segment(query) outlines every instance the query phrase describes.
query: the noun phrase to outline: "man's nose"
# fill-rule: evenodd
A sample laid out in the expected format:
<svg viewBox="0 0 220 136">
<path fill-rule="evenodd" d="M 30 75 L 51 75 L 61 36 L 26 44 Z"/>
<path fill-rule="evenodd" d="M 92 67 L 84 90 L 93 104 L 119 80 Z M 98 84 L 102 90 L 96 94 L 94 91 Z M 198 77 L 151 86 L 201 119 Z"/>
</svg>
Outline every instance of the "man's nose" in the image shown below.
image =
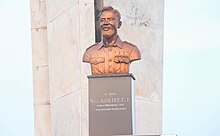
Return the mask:
<svg viewBox="0 0 220 136">
<path fill-rule="evenodd" d="M 103 23 L 104 24 L 109 24 L 109 21 L 108 20 L 104 20 Z"/>
</svg>

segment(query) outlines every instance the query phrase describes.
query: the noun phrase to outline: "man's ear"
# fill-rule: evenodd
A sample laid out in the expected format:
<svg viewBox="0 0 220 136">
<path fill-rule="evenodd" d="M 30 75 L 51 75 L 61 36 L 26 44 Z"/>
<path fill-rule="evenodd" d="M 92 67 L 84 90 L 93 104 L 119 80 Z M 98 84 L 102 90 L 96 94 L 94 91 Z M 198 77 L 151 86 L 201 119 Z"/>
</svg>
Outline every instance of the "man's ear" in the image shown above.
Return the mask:
<svg viewBox="0 0 220 136">
<path fill-rule="evenodd" d="M 120 28 L 122 24 L 122 21 L 119 21 L 118 26 L 118 28 Z"/>
</svg>

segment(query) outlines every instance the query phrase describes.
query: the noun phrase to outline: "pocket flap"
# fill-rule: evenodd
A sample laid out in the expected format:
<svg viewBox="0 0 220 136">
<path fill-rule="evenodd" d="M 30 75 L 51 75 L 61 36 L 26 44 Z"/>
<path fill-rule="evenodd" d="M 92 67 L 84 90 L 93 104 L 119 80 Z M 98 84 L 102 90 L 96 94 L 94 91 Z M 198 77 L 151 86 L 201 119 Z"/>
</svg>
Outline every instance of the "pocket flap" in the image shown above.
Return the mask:
<svg viewBox="0 0 220 136">
<path fill-rule="evenodd" d="M 92 58 L 90 62 L 91 64 L 95 64 L 104 63 L 105 62 L 105 58 L 104 57 L 100 57 L 98 58 Z"/>
</svg>

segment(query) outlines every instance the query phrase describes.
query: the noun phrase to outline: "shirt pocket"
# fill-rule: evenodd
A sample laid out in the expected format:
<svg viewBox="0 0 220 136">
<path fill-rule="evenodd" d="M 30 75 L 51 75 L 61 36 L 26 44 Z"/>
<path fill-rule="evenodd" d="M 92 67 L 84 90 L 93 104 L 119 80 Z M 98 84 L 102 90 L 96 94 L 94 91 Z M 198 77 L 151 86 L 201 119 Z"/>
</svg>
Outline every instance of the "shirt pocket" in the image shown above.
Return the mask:
<svg viewBox="0 0 220 136">
<path fill-rule="evenodd" d="M 97 58 L 92 58 L 90 62 L 91 64 L 92 74 L 104 74 L 105 72 L 105 68 L 104 70 L 105 64 L 104 66 L 105 58 L 103 57 L 99 57 Z"/>
<path fill-rule="evenodd" d="M 114 67 L 113 65 L 114 69 L 115 74 L 116 73 L 120 73 L 121 72 L 121 68 L 120 57 L 122 57 L 118 55 L 114 57 Z"/>
<path fill-rule="evenodd" d="M 115 73 L 120 74 L 124 74 L 128 73 L 129 63 L 130 63 L 129 56 L 127 54 L 129 53 L 125 52 L 121 52 L 123 53 L 116 53 L 116 56 L 114 58 L 114 69 Z M 119 54 L 121 55 L 118 55 Z"/>
</svg>

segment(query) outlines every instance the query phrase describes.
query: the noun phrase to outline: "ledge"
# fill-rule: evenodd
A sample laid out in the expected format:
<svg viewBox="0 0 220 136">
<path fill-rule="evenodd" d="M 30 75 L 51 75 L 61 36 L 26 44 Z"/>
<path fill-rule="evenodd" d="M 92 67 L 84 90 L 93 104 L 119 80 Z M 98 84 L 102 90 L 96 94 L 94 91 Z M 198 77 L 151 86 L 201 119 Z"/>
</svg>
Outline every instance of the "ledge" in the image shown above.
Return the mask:
<svg viewBox="0 0 220 136">
<path fill-rule="evenodd" d="M 90 79 L 91 78 L 103 78 L 116 77 L 132 77 L 135 81 L 135 78 L 132 73 L 128 73 L 130 74 L 106 74 L 94 75 L 90 75 L 86 76 Z"/>
</svg>

